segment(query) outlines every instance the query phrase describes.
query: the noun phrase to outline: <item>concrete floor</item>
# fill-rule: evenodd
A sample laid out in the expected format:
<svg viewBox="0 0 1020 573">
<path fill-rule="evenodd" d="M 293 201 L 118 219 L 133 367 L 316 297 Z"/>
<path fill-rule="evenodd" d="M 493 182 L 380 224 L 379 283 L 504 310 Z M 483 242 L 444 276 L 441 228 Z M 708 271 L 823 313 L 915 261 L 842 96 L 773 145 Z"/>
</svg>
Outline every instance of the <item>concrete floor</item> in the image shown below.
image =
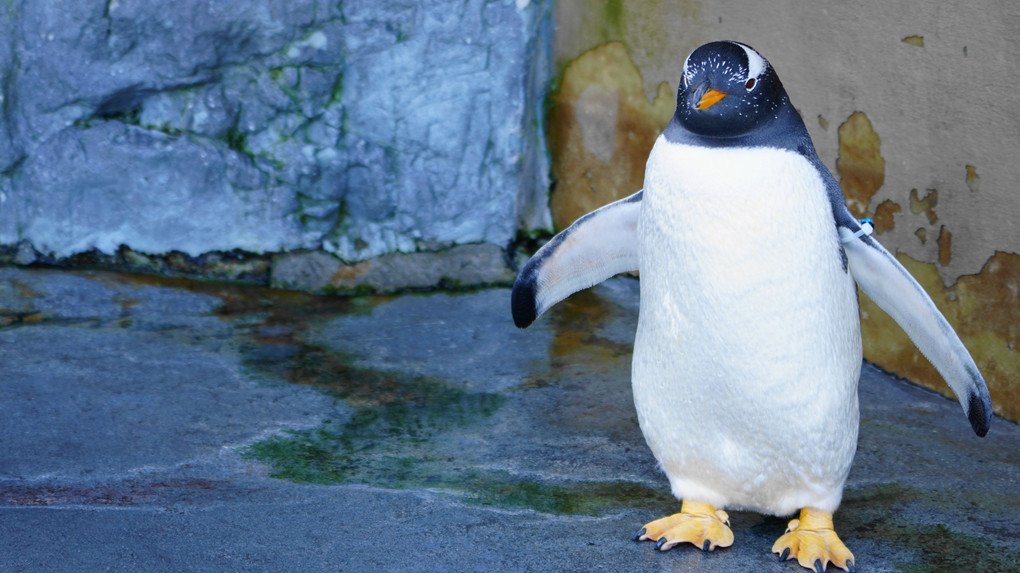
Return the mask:
<svg viewBox="0 0 1020 573">
<path fill-rule="evenodd" d="M 507 289 L 350 299 L 324 298 L 255 288 L 84 272 L 0 268 L 0 571 L 805 571 L 793 562 L 779 563 L 769 551 L 787 519 L 731 511 L 735 545 L 706 554 L 687 546 L 663 553 L 629 539 L 646 522 L 679 509 L 642 440 L 629 394 L 629 361 L 637 313 L 637 283 L 621 277 L 567 300 L 524 332 L 512 327 Z M 835 528 L 856 556 L 857 571 L 1014 571 L 1020 565 L 1020 427 L 996 418 L 986 439 L 976 438 L 956 402 L 952 402 L 865 365 L 860 388 L 862 420 L 858 453 Z"/>
</svg>

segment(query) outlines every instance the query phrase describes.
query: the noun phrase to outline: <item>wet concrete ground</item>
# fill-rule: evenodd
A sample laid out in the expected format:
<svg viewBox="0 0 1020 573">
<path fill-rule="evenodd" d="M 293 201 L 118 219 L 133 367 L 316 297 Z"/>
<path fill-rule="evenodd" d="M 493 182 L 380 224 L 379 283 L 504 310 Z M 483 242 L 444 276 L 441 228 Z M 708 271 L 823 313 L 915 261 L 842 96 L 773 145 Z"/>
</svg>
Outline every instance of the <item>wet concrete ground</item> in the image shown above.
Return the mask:
<svg viewBox="0 0 1020 573">
<path fill-rule="evenodd" d="M 679 510 L 640 436 L 629 393 L 629 362 L 637 311 L 637 283 L 622 277 L 568 299 L 525 332 L 512 327 L 506 289 L 338 300 L 244 287 L 94 273 L 0 268 L 0 570 L 5 571 L 805 571 L 792 562 L 778 563 L 769 550 L 788 520 L 731 511 L 735 545 L 707 555 L 688 546 L 665 553 L 629 539 L 645 522 Z M 861 381 L 862 426 L 857 458 L 835 526 L 856 557 L 858 571 L 1013 571 L 1020 565 L 1020 427 L 996 418 L 987 438 L 976 438 L 957 404 L 866 366 Z"/>
</svg>

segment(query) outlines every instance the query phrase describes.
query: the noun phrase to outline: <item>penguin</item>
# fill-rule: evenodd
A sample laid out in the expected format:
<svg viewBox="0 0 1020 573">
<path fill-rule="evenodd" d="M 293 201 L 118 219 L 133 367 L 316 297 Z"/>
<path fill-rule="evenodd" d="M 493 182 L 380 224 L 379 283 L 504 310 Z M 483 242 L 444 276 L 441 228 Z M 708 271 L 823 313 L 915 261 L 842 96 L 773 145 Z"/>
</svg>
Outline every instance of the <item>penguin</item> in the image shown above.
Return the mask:
<svg viewBox="0 0 1020 573">
<path fill-rule="evenodd" d="M 622 272 L 639 271 L 640 301 L 632 364 L 632 391 L 641 431 L 681 504 L 680 512 L 645 524 L 634 540 L 651 540 L 662 552 L 685 542 L 707 551 L 733 544 L 726 508 L 783 516 L 799 513 L 772 548 L 781 561 L 795 558 L 803 566 L 821 573 L 830 565 L 855 572 L 854 556 L 834 531 L 833 520 L 856 450 L 859 421 L 857 387 L 863 362 L 857 286 L 897 322 L 955 392 L 975 434 L 986 435 L 992 412 L 987 386 L 963 343 L 920 285 L 871 234 L 872 225 L 851 215 L 838 183 L 819 158 L 804 125 L 771 64 L 748 44 L 721 40 L 696 48 L 684 61 L 674 116 L 654 144 L 647 162 L 643 190 L 585 215 L 547 242 L 522 268 L 510 293 L 514 324 L 523 329 L 561 299 Z"/>
</svg>

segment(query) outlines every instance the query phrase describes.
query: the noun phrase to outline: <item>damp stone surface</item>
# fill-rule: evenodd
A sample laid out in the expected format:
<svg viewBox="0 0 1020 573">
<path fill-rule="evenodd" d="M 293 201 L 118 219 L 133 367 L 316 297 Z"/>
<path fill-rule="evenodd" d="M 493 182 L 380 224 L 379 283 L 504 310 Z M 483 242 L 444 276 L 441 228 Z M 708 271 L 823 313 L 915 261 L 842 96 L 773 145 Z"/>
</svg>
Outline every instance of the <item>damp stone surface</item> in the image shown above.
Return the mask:
<svg viewBox="0 0 1020 573">
<path fill-rule="evenodd" d="M 0 552 L 4 571 L 144 570 L 655 571 L 731 571 L 800 572 L 799 565 L 778 562 L 769 550 L 788 519 L 731 511 L 735 545 L 706 554 L 687 546 L 664 553 L 630 538 L 645 522 L 679 510 L 640 435 L 628 387 L 631 349 L 637 319 L 638 283 L 621 277 L 567 299 L 523 332 L 511 325 L 508 289 L 341 298 L 181 279 L 0 267 Z M 1020 427 L 996 417 L 986 439 L 975 437 L 956 403 L 866 366 L 861 379 L 861 432 L 857 456 L 835 524 L 862 572 L 1011 571 L 1020 560 Z"/>
</svg>

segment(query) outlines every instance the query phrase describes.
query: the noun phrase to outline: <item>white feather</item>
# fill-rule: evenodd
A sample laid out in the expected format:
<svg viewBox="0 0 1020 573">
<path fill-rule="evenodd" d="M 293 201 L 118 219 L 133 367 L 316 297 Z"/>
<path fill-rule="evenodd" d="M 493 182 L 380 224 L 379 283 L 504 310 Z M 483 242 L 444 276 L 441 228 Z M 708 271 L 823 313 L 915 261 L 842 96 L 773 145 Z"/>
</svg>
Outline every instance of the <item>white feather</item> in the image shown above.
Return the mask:
<svg viewBox="0 0 1020 573">
<path fill-rule="evenodd" d="M 732 42 L 743 49 L 747 55 L 748 63 L 748 79 L 753 78 L 759 78 L 767 67 L 768 63 L 758 52 L 746 45 L 736 42 Z"/>
</svg>

